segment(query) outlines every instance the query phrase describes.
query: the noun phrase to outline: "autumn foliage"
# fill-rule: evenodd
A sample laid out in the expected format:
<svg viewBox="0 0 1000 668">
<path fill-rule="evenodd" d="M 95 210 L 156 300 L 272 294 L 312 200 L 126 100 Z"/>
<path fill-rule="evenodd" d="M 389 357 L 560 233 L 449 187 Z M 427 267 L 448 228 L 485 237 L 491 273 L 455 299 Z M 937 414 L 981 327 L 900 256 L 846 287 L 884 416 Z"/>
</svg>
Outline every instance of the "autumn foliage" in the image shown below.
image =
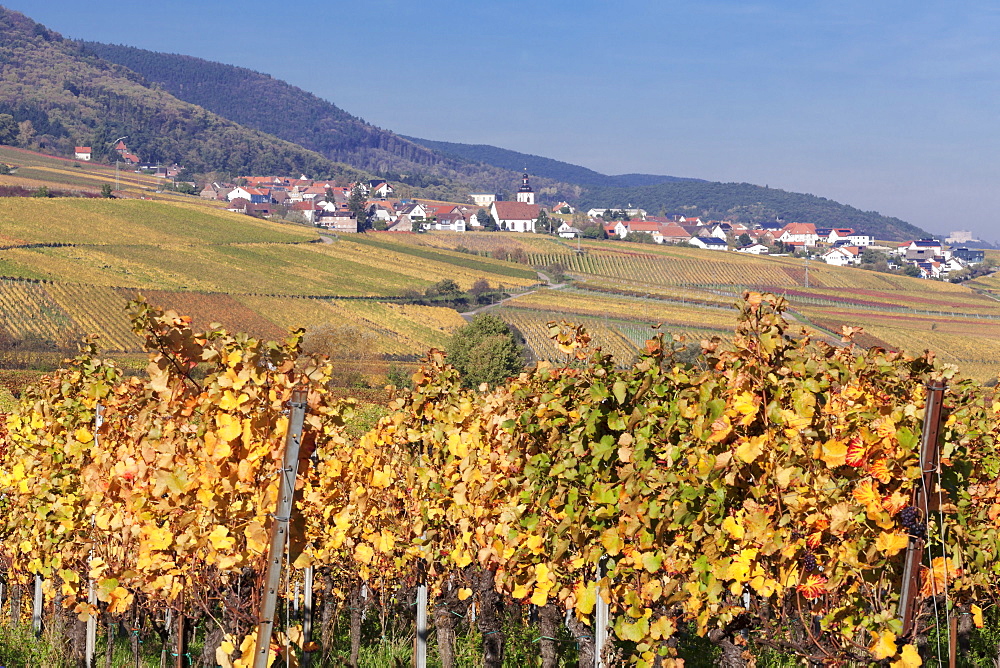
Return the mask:
<svg viewBox="0 0 1000 668">
<path fill-rule="evenodd" d="M 222 332 L 193 333 L 185 318 L 136 303 L 136 325 L 152 353 L 147 378 L 125 378 L 91 348 L 29 395 L 8 422 L 8 445 L 0 466 L 0 548 L 17 576 L 40 572 L 68 606 L 86 615 L 86 581 L 96 580 L 101 603 L 117 614 L 139 605 L 222 607 L 230 636 L 219 650 L 222 665 L 249 649 L 252 614 L 232 593 L 242 581 L 251 591 L 260 575 L 287 417 L 282 411 L 294 387 L 306 387 L 309 400 L 297 509 L 301 518 L 293 555 L 295 569 L 313 564 L 331 574 L 343 596 L 361 581 L 382 592 L 423 579 L 441 603 L 481 602 L 480 627 L 502 654 L 502 632 L 488 611 L 495 597 L 574 611 L 580 645 L 593 641 L 587 625 L 600 595 L 610 602 L 619 651 L 637 665 L 674 661 L 676 636 L 691 630 L 727 647 L 770 646 L 827 663 L 892 659 L 902 666 L 919 665 L 915 641 L 927 628 L 932 601 L 944 597 L 976 614 L 996 589 L 997 535 L 991 528 L 1000 511 L 997 405 L 973 384 L 957 381 L 931 357 L 856 349 L 813 340 L 785 323 L 781 298 L 746 294 L 732 342 L 705 341 L 703 370 L 675 364 L 671 342 L 656 337 L 632 367 L 620 368 L 577 327 L 553 324 L 550 333 L 567 360 L 559 365 L 544 362 L 488 392 L 468 391 L 442 354 L 433 350 L 389 415 L 357 441 L 346 435 L 351 404 L 332 400 L 326 390 L 327 365 L 298 357 L 300 332 L 278 345 Z M 912 509 L 927 380 L 949 378 L 937 509 Z M 926 532 L 930 547 L 919 595 L 924 608 L 915 632 L 904 637 L 897 617 L 904 551 L 917 531 Z"/>
</svg>

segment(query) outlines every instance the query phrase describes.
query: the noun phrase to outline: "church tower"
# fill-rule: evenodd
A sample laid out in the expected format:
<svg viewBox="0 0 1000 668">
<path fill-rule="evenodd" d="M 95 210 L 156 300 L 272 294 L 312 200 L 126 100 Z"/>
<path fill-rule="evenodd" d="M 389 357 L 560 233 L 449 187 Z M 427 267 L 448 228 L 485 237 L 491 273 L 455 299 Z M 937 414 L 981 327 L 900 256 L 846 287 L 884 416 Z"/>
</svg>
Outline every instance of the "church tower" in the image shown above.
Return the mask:
<svg viewBox="0 0 1000 668">
<path fill-rule="evenodd" d="M 529 178 L 526 167 L 522 179 L 522 184 L 517 193 L 517 201 L 522 203 L 533 204 L 535 203 L 535 197 L 534 192 L 529 183 Z"/>
</svg>

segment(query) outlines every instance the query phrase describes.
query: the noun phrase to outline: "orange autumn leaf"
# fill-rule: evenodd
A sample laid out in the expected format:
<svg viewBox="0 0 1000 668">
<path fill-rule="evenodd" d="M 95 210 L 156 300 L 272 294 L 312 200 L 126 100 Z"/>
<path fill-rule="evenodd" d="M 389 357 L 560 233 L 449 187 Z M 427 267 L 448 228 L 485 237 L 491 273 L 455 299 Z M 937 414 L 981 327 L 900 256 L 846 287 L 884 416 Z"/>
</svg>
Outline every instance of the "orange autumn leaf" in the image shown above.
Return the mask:
<svg viewBox="0 0 1000 668">
<path fill-rule="evenodd" d="M 885 459 L 881 459 L 871 463 L 867 468 L 867 472 L 881 483 L 886 484 L 890 482 L 892 478 Z"/>
<path fill-rule="evenodd" d="M 865 506 L 869 512 L 876 512 L 882 509 L 881 497 L 876 489 L 873 481 L 869 480 L 865 480 L 858 484 L 858 486 L 854 489 L 853 494 L 854 499 L 859 503 Z"/>
<path fill-rule="evenodd" d="M 920 596 L 925 598 L 938 595 L 944 592 L 948 582 L 961 574 L 963 569 L 956 567 L 943 557 L 938 557 L 933 559 L 931 568 L 924 568 L 922 574 L 922 582 L 920 592 Z"/>
<path fill-rule="evenodd" d="M 905 549 L 909 544 L 909 537 L 907 533 L 901 531 L 893 532 L 884 531 L 879 534 L 875 544 L 877 549 L 882 552 L 888 557 L 890 557 Z"/>
<path fill-rule="evenodd" d="M 808 600 L 813 600 L 823 595 L 826 591 L 827 577 L 816 574 L 810 574 L 803 583 L 797 586 L 798 593 Z"/>
<path fill-rule="evenodd" d="M 862 466 L 868 453 L 868 447 L 861 438 L 856 437 L 851 439 L 846 449 L 845 462 L 848 465 L 856 468 Z"/>
<path fill-rule="evenodd" d="M 898 491 L 896 491 L 889 495 L 884 496 L 882 500 L 882 506 L 891 516 L 896 514 L 905 507 L 909 505 L 909 497 Z"/>
</svg>

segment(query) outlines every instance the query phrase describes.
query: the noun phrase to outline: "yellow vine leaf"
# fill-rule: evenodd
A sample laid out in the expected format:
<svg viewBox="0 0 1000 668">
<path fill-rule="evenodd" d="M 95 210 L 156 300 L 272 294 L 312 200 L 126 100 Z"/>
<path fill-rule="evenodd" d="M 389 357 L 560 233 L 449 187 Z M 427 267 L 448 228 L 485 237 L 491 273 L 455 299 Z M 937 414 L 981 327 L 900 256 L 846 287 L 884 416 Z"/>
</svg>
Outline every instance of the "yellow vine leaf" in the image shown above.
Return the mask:
<svg viewBox="0 0 1000 668">
<path fill-rule="evenodd" d="M 724 415 L 712 422 L 711 429 L 712 433 L 708 440 L 711 442 L 720 442 L 726 439 L 732 432 L 732 426 L 728 416 Z"/>
<path fill-rule="evenodd" d="M 551 583 L 546 582 L 546 583 L 537 583 L 530 599 L 530 604 L 538 606 L 544 606 L 548 599 L 548 593 L 551 588 Z"/>
<path fill-rule="evenodd" d="M 392 533 L 385 530 L 383 530 L 380 535 L 376 543 L 376 549 L 382 553 L 389 553 L 395 548 L 395 538 Z"/>
<path fill-rule="evenodd" d="M 845 464 L 847 452 L 847 445 L 842 441 L 832 439 L 823 444 L 820 458 L 831 468 L 835 468 Z"/>
<path fill-rule="evenodd" d="M 375 469 L 372 473 L 372 486 L 379 488 L 385 488 L 390 485 L 392 478 L 391 470 L 387 465 L 382 469 Z"/>
<path fill-rule="evenodd" d="M 454 549 L 451 555 L 453 561 L 458 568 L 464 568 L 473 562 L 472 556 L 469 551 L 461 547 Z"/>
<path fill-rule="evenodd" d="M 583 616 L 587 616 L 593 613 L 596 604 L 597 596 L 597 588 L 595 582 L 588 582 L 578 581 L 575 586 L 576 608 L 577 613 Z"/>
<path fill-rule="evenodd" d="M 916 668 L 922 665 L 922 661 L 916 648 L 910 644 L 906 644 L 903 648 L 899 659 L 892 664 L 893 668 Z"/>
<path fill-rule="evenodd" d="M 359 543 L 354 550 L 355 559 L 365 564 L 370 564 L 374 556 L 374 550 L 367 543 Z"/>
<path fill-rule="evenodd" d="M 164 550 L 171 544 L 173 537 L 172 533 L 167 527 L 149 527 L 144 540 L 144 546 L 149 550 Z"/>
<path fill-rule="evenodd" d="M 268 533 L 260 523 L 256 522 L 251 522 L 244 530 L 244 535 L 247 541 L 246 545 L 249 550 L 256 553 L 261 554 L 267 549 L 269 540 Z"/>
<path fill-rule="evenodd" d="M 750 580 L 751 565 L 753 561 L 757 556 L 758 550 L 754 548 L 749 548 L 741 551 L 738 556 L 734 558 L 727 572 L 727 578 L 740 583 L 744 583 Z"/>
<path fill-rule="evenodd" d="M 751 463 L 763 453 L 765 437 L 764 436 L 753 437 L 744 441 L 737 447 L 736 452 L 737 457 L 745 463 Z"/>
<path fill-rule="evenodd" d="M 734 539 L 740 540 L 745 536 L 745 531 L 742 525 L 731 516 L 727 516 L 722 524 L 722 528 L 728 532 Z"/>
<path fill-rule="evenodd" d="M 896 635 L 890 631 L 887 631 L 878 636 L 873 644 L 869 649 L 874 659 L 880 660 L 894 656 L 897 652 L 896 641 Z"/>
<path fill-rule="evenodd" d="M 227 550 L 231 548 L 235 545 L 235 539 L 229 535 L 229 529 L 221 525 L 217 525 L 209 535 L 209 539 L 214 549 L 219 550 Z"/>
<path fill-rule="evenodd" d="M 909 543 L 909 536 L 904 532 L 898 531 L 894 532 L 882 531 L 876 540 L 876 548 L 888 557 L 891 557 L 907 547 Z"/>
<path fill-rule="evenodd" d="M 542 547 L 544 543 L 544 539 L 541 535 L 533 534 L 526 539 L 526 546 L 532 554 L 540 554 L 542 551 Z"/>
<path fill-rule="evenodd" d="M 466 600 L 471 597 L 473 592 L 471 588 L 460 588 L 457 595 L 459 600 L 462 601 Z"/>
<path fill-rule="evenodd" d="M 234 439 L 240 435 L 243 431 L 242 426 L 239 420 L 228 414 L 223 413 L 216 416 L 216 421 L 218 428 L 216 432 L 218 437 L 224 441 L 229 441 Z"/>
<path fill-rule="evenodd" d="M 601 536 L 601 542 L 606 551 L 609 556 L 617 556 L 621 551 L 623 544 L 621 538 L 618 533 L 617 528 L 613 527 L 604 531 Z"/>
<path fill-rule="evenodd" d="M 448 448 L 450 453 L 454 456 L 463 459 L 468 456 L 468 446 L 461 436 L 461 432 L 456 431 L 449 436 L 448 441 Z"/>
<path fill-rule="evenodd" d="M 973 604 L 970 611 L 972 616 L 974 625 L 979 629 L 983 628 L 984 624 L 983 617 L 983 612 L 981 607 L 977 605 Z"/>
</svg>

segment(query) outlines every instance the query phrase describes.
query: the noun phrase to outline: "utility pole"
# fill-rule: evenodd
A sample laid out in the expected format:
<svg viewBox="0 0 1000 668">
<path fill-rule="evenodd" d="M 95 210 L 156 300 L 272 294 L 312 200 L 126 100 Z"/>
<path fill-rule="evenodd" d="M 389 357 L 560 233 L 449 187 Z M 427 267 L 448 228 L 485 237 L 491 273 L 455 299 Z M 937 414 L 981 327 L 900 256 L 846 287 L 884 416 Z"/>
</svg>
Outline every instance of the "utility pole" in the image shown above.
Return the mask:
<svg viewBox="0 0 1000 668">
<path fill-rule="evenodd" d="M 117 139 L 112 142 L 112 148 L 116 155 L 116 191 L 120 190 L 119 175 L 119 162 L 120 154 L 113 148 L 118 142 L 128 138 L 128 136 L 124 136 Z"/>
</svg>

